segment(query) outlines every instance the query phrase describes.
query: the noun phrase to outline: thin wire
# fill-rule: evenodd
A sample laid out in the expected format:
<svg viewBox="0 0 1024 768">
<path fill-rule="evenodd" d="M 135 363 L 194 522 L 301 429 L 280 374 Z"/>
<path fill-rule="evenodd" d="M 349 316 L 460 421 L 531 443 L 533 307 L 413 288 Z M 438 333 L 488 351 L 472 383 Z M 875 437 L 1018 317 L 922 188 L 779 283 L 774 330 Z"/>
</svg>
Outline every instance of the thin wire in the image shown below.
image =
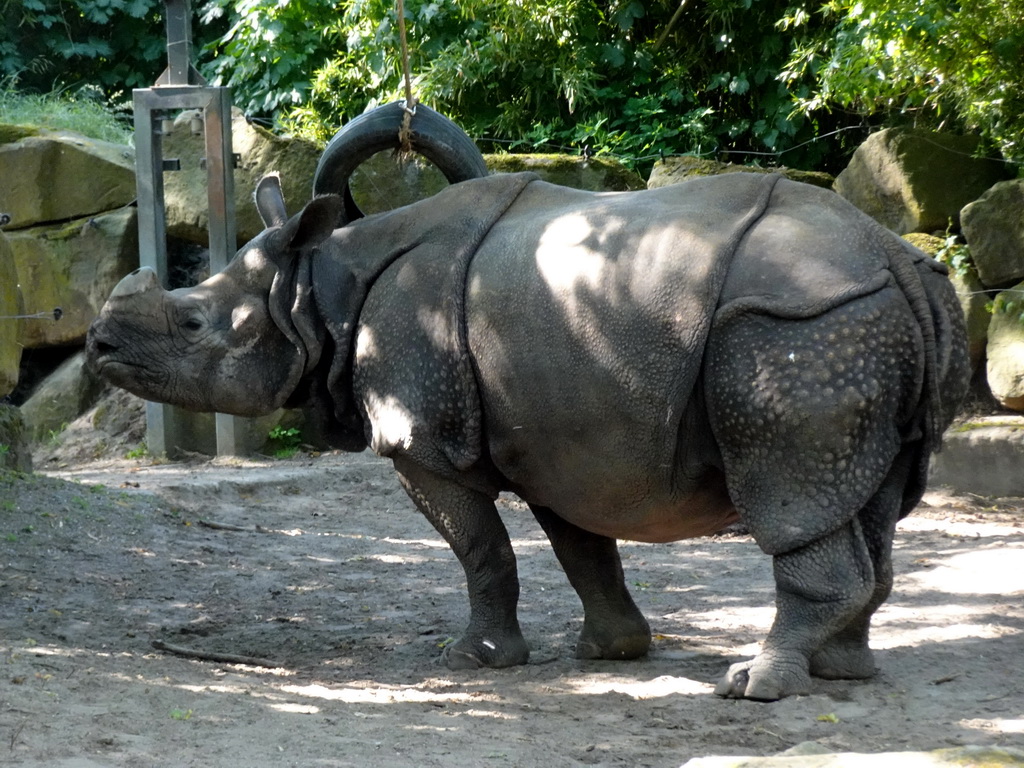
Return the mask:
<svg viewBox="0 0 1024 768">
<path fill-rule="evenodd" d="M 63 314 L 63 310 L 59 307 L 49 311 L 43 311 L 32 314 L 27 314 L 7 316 L 0 316 L 0 320 L 40 319 L 51 319 L 56 322 L 62 318 Z"/>
</svg>

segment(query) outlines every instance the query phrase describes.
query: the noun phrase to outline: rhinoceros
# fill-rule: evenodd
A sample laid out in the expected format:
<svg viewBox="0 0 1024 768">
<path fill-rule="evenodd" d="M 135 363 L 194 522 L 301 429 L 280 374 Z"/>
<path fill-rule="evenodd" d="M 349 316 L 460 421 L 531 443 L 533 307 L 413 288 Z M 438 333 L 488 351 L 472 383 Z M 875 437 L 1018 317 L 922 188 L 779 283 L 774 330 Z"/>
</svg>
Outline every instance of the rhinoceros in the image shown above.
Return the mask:
<svg viewBox="0 0 1024 768">
<path fill-rule="evenodd" d="M 250 416 L 283 407 L 305 407 L 336 447 L 388 456 L 409 496 L 451 546 L 465 570 L 471 611 L 468 628 L 443 654 L 449 668 L 502 667 L 526 663 L 529 652 L 516 616 L 519 587 L 514 552 L 494 504 L 499 492 L 512 492 L 529 504 L 584 606 L 584 622 L 575 651 L 581 659 L 633 659 L 649 651 L 651 629 L 626 589 L 616 539 L 663 542 L 710 534 L 739 519 L 773 562 L 777 613 L 759 656 L 730 666 L 715 691 L 721 696 L 771 700 L 810 691 L 812 677 L 865 679 L 876 671 L 868 643 L 869 621 L 892 588 L 891 550 L 896 523 L 921 500 L 929 460 L 967 387 L 968 363 L 962 315 L 943 266 L 872 221 L 834 193 L 772 175 L 737 173 L 639 192 L 591 193 L 555 186 L 527 174 L 498 175 L 456 183 L 427 200 L 337 227 L 343 204 L 337 195 L 318 196 L 288 219 L 276 177 L 264 178 L 255 195 L 266 229 L 240 250 L 224 271 L 191 288 L 165 291 L 152 270 L 136 270 L 116 287 L 88 334 L 88 359 L 105 379 L 143 397 L 192 409 Z"/>
</svg>

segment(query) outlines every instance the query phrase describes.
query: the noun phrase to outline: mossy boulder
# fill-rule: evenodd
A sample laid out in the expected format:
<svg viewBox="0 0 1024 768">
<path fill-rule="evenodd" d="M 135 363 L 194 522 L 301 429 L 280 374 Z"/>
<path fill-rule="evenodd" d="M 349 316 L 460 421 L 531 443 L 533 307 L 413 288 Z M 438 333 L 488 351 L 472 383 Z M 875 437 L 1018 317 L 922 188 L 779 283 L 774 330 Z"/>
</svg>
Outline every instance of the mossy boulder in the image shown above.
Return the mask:
<svg viewBox="0 0 1024 768">
<path fill-rule="evenodd" d="M 110 210 L 130 204 L 136 197 L 134 159 L 134 151 L 131 147 L 87 138 L 71 132 L 35 132 L 19 127 L 7 131 L 8 138 L 14 138 L 20 130 L 26 134 L 14 141 L 0 142 L 0 210 L 11 215 L 8 231 L 41 223 L 62 221 Z"/>
<path fill-rule="evenodd" d="M 28 473 L 32 471 L 32 460 L 25 429 L 19 409 L 13 406 L 0 403 L 0 470 L 11 470 Z"/>
<path fill-rule="evenodd" d="M 546 154 L 485 154 L 485 162 L 492 173 L 511 173 L 528 171 L 535 173 L 544 181 L 577 189 L 592 191 L 623 191 L 643 189 L 645 185 L 642 178 L 635 172 L 615 160 L 602 157 L 585 157 L 578 155 Z"/>
<path fill-rule="evenodd" d="M 987 359 L 987 380 L 993 395 L 1003 407 L 1017 411 L 1024 411 L 1024 281 L 998 294 L 994 301 L 988 332 Z"/>
<path fill-rule="evenodd" d="M 823 172 L 805 171 L 783 167 L 767 168 L 726 163 L 711 159 L 685 155 L 661 159 L 655 164 L 648 180 L 647 187 L 652 189 L 679 183 L 689 178 L 739 172 L 760 173 L 779 173 L 792 180 L 830 189 L 834 180 L 832 176 Z"/>
<path fill-rule="evenodd" d="M 20 326 L 23 321 L 14 318 L 22 312 L 21 296 L 13 254 L 6 236 L 0 231 L 0 399 L 12 392 L 17 383 L 22 348 L 18 339 Z"/>
<path fill-rule="evenodd" d="M 962 228 L 968 243 L 981 280 L 987 287 L 998 288 L 1024 279 L 1024 178 L 996 183 L 976 200 L 966 205 L 961 212 Z"/>
<path fill-rule="evenodd" d="M 836 179 L 835 188 L 838 193 L 886 227 L 899 234 L 914 232 L 932 233 L 945 231 L 951 225 L 959 232 L 961 208 L 976 199 L 995 183 L 1008 178 L 1009 170 L 1004 162 L 977 156 L 980 140 L 977 136 L 963 136 L 915 129 L 893 128 L 873 133 L 854 153 L 848 165 Z"/>
<path fill-rule="evenodd" d="M 118 281 L 138 266 L 138 240 L 136 208 L 129 207 L 87 218 L 80 218 L 58 225 L 48 225 L 7 232 L 25 310 L 27 314 L 45 313 L 45 317 L 22 321 L 19 341 L 26 348 L 83 343 L 88 327 Z M 60 318 L 56 320 L 52 313 L 55 308 L 61 308 Z"/>
<path fill-rule="evenodd" d="M 103 389 L 103 383 L 90 373 L 84 366 L 84 352 L 78 352 L 70 357 L 49 376 L 44 381 L 21 407 L 23 417 L 29 438 L 37 443 L 59 432 L 95 403 Z"/>
<path fill-rule="evenodd" d="M 5 124 L 0 123 L 0 144 L 6 144 L 13 143 L 30 136 L 38 136 L 41 130 L 33 126 Z"/>
</svg>

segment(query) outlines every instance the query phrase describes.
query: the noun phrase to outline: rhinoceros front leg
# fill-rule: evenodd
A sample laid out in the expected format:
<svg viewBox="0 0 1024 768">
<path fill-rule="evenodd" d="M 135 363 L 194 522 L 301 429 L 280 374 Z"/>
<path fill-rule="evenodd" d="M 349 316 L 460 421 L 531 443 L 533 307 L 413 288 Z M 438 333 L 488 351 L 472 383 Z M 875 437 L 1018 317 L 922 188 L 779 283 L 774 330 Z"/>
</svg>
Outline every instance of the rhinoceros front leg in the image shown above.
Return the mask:
<svg viewBox="0 0 1024 768">
<path fill-rule="evenodd" d="M 557 557 L 571 584 L 579 596 L 584 608 L 584 625 L 576 645 L 576 657 L 586 659 L 632 659 L 645 655 L 649 649 L 651 638 L 649 625 L 633 601 L 626 587 L 616 540 L 585 531 L 559 517 L 548 508 L 531 505 L 531 509 L 547 535 Z"/>
<path fill-rule="evenodd" d="M 732 665 L 714 691 L 721 696 L 772 701 L 788 696 L 809 693 L 811 684 L 810 672 L 811 658 L 824 643 L 862 616 L 874 592 L 875 583 L 871 558 L 858 520 L 854 520 L 837 530 L 794 551 L 774 556 L 773 562 L 776 585 L 776 617 L 760 654 L 751 661 Z"/>
<path fill-rule="evenodd" d="M 465 570 L 470 604 L 470 622 L 463 636 L 445 648 L 442 658 L 450 669 L 472 669 L 482 667 L 506 667 L 528 662 L 529 650 L 520 629 L 516 613 L 519 591 L 516 563 L 509 537 L 491 498 L 485 494 L 438 475 L 410 461 L 396 458 L 394 462 L 401 483 L 416 505 L 448 543 Z"/>
</svg>

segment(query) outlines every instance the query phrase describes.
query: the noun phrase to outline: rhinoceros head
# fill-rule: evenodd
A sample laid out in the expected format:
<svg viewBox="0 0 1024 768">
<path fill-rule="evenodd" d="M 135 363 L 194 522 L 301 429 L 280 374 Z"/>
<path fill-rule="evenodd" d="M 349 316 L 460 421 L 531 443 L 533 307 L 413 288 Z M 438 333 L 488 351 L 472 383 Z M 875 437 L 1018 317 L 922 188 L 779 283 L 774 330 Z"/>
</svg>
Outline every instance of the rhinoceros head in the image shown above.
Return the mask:
<svg viewBox="0 0 1024 768">
<path fill-rule="evenodd" d="M 87 353 L 90 366 L 108 381 L 144 398 L 198 411 L 214 411 L 245 416 L 264 415 L 283 405 L 320 356 L 324 332 L 307 315 L 311 312 L 308 276 L 312 252 L 331 235 L 342 207 L 339 197 L 319 197 L 290 219 L 286 219 L 278 179 L 270 176 L 257 187 L 257 203 L 267 229 L 240 250 L 224 270 L 192 288 L 164 291 L 153 269 L 140 268 L 119 282 L 88 332 Z"/>
</svg>

